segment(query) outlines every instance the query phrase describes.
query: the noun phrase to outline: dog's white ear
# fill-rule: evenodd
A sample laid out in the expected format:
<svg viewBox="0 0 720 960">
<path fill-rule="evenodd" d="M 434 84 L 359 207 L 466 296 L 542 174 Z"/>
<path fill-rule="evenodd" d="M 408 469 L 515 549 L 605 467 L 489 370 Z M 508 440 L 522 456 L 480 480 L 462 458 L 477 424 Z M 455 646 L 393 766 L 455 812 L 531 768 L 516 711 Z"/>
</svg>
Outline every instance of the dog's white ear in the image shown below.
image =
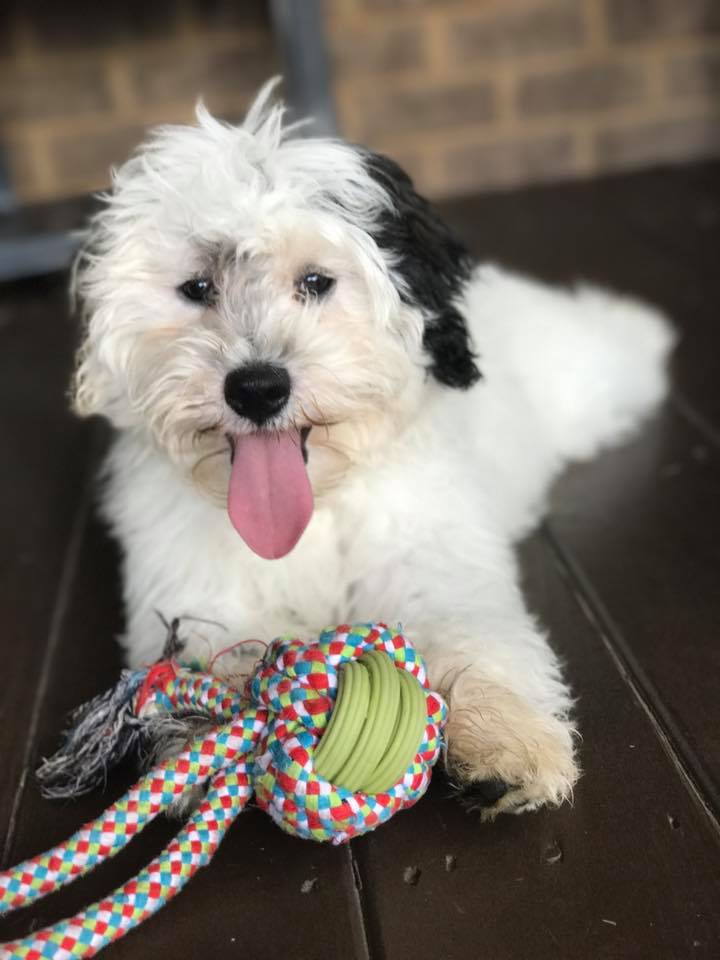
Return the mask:
<svg viewBox="0 0 720 960">
<path fill-rule="evenodd" d="M 114 377 L 107 366 L 101 359 L 97 345 L 97 337 L 93 330 L 92 319 L 86 326 L 83 340 L 76 355 L 76 366 L 71 385 L 71 397 L 73 410 L 80 416 L 85 417 L 97 414 L 106 416 L 112 419 L 113 408 L 117 406 L 117 386 L 113 385 Z"/>
<path fill-rule="evenodd" d="M 94 311 L 87 301 L 84 305 L 85 318 L 82 338 L 76 357 L 76 365 L 70 389 L 73 410 L 82 417 L 102 414 L 117 426 L 128 426 L 130 415 L 125 364 L 127 352 L 122 343 L 121 327 L 109 306 L 97 306 Z"/>
<path fill-rule="evenodd" d="M 127 353 L 122 344 L 122 324 L 118 322 L 112 302 L 106 302 L 103 296 L 104 274 L 102 259 L 97 253 L 97 240 L 100 217 L 96 217 L 95 222 L 83 237 L 84 243 L 73 265 L 71 280 L 71 302 L 76 312 L 80 313 L 83 322 L 80 346 L 77 351 L 75 369 L 70 386 L 70 396 L 73 410 L 80 416 L 103 415 L 118 425 L 121 419 L 127 419 L 127 384 L 124 369 L 124 359 Z"/>
</svg>

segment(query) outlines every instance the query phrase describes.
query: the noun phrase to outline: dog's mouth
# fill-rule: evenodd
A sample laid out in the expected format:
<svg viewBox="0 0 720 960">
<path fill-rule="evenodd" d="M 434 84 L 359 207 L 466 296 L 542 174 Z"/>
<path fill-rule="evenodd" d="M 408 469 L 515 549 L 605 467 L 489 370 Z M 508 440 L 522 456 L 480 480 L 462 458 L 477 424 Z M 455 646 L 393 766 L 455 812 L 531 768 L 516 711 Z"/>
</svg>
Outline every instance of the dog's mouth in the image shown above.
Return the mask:
<svg viewBox="0 0 720 960">
<path fill-rule="evenodd" d="M 231 471 L 227 502 L 228 514 L 235 529 L 254 552 L 266 559 L 276 559 L 287 555 L 295 546 L 309 523 L 313 510 L 313 496 L 306 466 L 308 457 L 307 443 L 310 427 L 299 430 L 294 429 L 274 432 L 258 431 L 253 433 L 229 435 L 231 455 Z"/>
</svg>

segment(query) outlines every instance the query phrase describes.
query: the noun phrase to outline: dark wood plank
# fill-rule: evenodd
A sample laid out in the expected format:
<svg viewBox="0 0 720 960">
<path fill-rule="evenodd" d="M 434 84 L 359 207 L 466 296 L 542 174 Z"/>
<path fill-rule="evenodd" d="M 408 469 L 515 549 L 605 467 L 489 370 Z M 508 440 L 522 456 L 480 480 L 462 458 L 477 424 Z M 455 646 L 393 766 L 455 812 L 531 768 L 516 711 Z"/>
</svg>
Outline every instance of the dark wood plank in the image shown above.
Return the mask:
<svg viewBox="0 0 720 960">
<path fill-rule="evenodd" d="M 662 247 L 673 259 L 687 262 L 691 268 L 713 281 L 717 270 L 717 243 L 720 230 L 720 162 L 715 160 L 600 179 L 594 183 L 600 202 L 605 204 L 612 217 L 654 246 Z"/>
<path fill-rule="evenodd" d="M 655 255 L 657 262 L 656 296 L 661 297 L 668 311 L 679 316 L 684 336 L 676 357 L 677 384 L 689 401 L 714 419 L 717 428 L 720 403 L 716 386 L 718 367 L 716 344 L 716 292 L 718 284 L 718 251 L 720 247 L 720 162 L 713 161 L 598 181 L 596 185 L 599 202 L 606 214 L 622 226 L 624 233 L 642 241 L 650 254 L 650 266 Z"/>
<path fill-rule="evenodd" d="M 670 406 L 634 441 L 585 465 L 574 467 L 561 481 L 553 496 L 550 526 L 583 581 L 588 601 L 595 607 L 616 647 L 648 698 L 654 704 L 667 733 L 671 735 L 715 811 L 720 815 L 720 700 L 718 693 L 720 650 L 716 637 L 720 614 L 720 593 L 716 586 L 720 560 L 720 484 L 719 453 Z"/>
<path fill-rule="evenodd" d="M 415 809 L 353 845 L 360 867 L 374 958 L 466 960 L 484 955 L 495 960 L 516 960 L 520 957 L 589 958 L 596 960 L 669 960 L 716 957 L 720 949 L 720 923 L 717 908 L 720 896 L 720 846 L 711 822 L 690 796 L 658 740 L 655 729 L 621 677 L 597 632 L 592 628 L 558 569 L 546 543 L 538 536 L 524 550 L 527 593 L 567 664 L 568 675 L 579 698 L 577 714 L 583 735 L 581 754 L 584 775 L 576 789 L 574 806 L 503 819 L 486 826 L 452 800 L 437 777 L 430 793 Z M 402 882 L 405 866 L 419 867 L 420 877 L 415 887 Z M 455 869 L 446 873 L 445 856 L 456 857 Z"/>
<path fill-rule="evenodd" d="M 324 959 L 365 957 L 362 920 L 357 904 L 353 876 L 346 850 L 300 841 L 285 835 L 258 808 L 246 811 L 230 832 L 211 865 L 196 876 L 181 895 L 154 918 L 107 950 L 108 957 L 164 956 L 174 951 L 180 956 L 262 956 L 279 937 L 290 956 Z M 40 716 L 37 742 L 30 759 L 33 770 L 41 756 L 53 750 L 64 718 L 72 707 L 113 683 L 121 666 L 120 652 L 112 637 L 120 629 L 117 551 L 95 521 L 90 521 L 83 540 L 78 571 Z M 21 935 L 31 928 L 51 923 L 82 908 L 129 878 L 156 854 L 177 828 L 162 817 L 110 863 L 47 900 L 0 922 L 0 941 Z M 133 781 L 133 771 L 125 769 L 112 777 L 107 794 L 95 794 L 64 805 L 41 800 L 34 782 L 25 791 L 10 858 L 14 863 L 47 848 L 71 834 L 80 824 L 97 815 Z M 304 880 L 318 880 L 310 894 L 301 892 Z M 278 903 L 289 920 L 279 923 Z"/>
<path fill-rule="evenodd" d="M 4 463 L 0 475 L 0 541 L 3 545 L 3 561 L 0 567 L 0 596 L 6 652 L 3 658 L 3 689 L 0 701 L 0 754 L 3 766 L 3 788 L 0 792 L 0 839 L 11 834 L 11 820 L 18 793 L 10 787 L 22 782 L 28 734 L 34 722 L 36 690 L 42 679 L 47 648 L 52 639 L 53 616 L 71 543 L 73 525 L 84 483 L 89 434 L 67 411 L 66 393 L 75 336 L 67 314 L 65 282 L 56 280 L 5 288 L 0 299 L 0 447 Z"/>
</svg>

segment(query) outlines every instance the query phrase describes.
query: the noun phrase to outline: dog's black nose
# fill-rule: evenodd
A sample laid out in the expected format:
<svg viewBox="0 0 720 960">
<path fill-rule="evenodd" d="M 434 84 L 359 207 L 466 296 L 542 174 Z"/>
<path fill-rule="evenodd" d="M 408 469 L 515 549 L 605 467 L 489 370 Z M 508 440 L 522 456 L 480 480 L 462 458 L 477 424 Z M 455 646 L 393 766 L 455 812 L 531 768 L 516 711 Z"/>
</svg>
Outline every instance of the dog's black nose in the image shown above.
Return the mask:
<svg viewBox="0 0 720 960">
<path fill-rule="evenodd" d="M 285 368 L 267 363 L 251 363 L 231 371 L 226 376 L 224 386 L 224 394 L 226 402 L 238 415 L 248 419 L 259 426 L 280 412 L 287 402 L 290 394 L 291 386 L 290 376 Z"/>
</svg>

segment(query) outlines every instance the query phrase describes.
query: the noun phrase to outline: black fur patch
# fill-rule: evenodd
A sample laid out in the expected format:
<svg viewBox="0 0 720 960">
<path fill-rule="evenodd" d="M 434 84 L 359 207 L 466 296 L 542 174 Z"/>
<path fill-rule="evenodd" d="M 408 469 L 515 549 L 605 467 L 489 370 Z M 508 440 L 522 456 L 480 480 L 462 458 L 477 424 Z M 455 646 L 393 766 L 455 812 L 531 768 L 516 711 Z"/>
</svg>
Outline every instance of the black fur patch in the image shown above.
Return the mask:
<svg viewBox="0 0 720 960">
<path fill-rule="evenodd" d="M 396 209 L 384 214 L 373 237 L 381 248 L 392 251 L 398 259 L 395 271 L 404 282 L 406 289 L 400 291 L 403 301 L 423 308 L 427 317 L 424 334 L 424 347 L 430 358 L 429 370 L 438 381 L 450 387 L 465 389 L 473 385 L 480 377 L 465 320 L 453 303 L 470 275 L 473 262 L 467 250 L 453 234 L 431 205 L 416 192 L 409 176 L 390 158 L 363 150 L 368 171 L 390 195 Z"/>
</svg>

